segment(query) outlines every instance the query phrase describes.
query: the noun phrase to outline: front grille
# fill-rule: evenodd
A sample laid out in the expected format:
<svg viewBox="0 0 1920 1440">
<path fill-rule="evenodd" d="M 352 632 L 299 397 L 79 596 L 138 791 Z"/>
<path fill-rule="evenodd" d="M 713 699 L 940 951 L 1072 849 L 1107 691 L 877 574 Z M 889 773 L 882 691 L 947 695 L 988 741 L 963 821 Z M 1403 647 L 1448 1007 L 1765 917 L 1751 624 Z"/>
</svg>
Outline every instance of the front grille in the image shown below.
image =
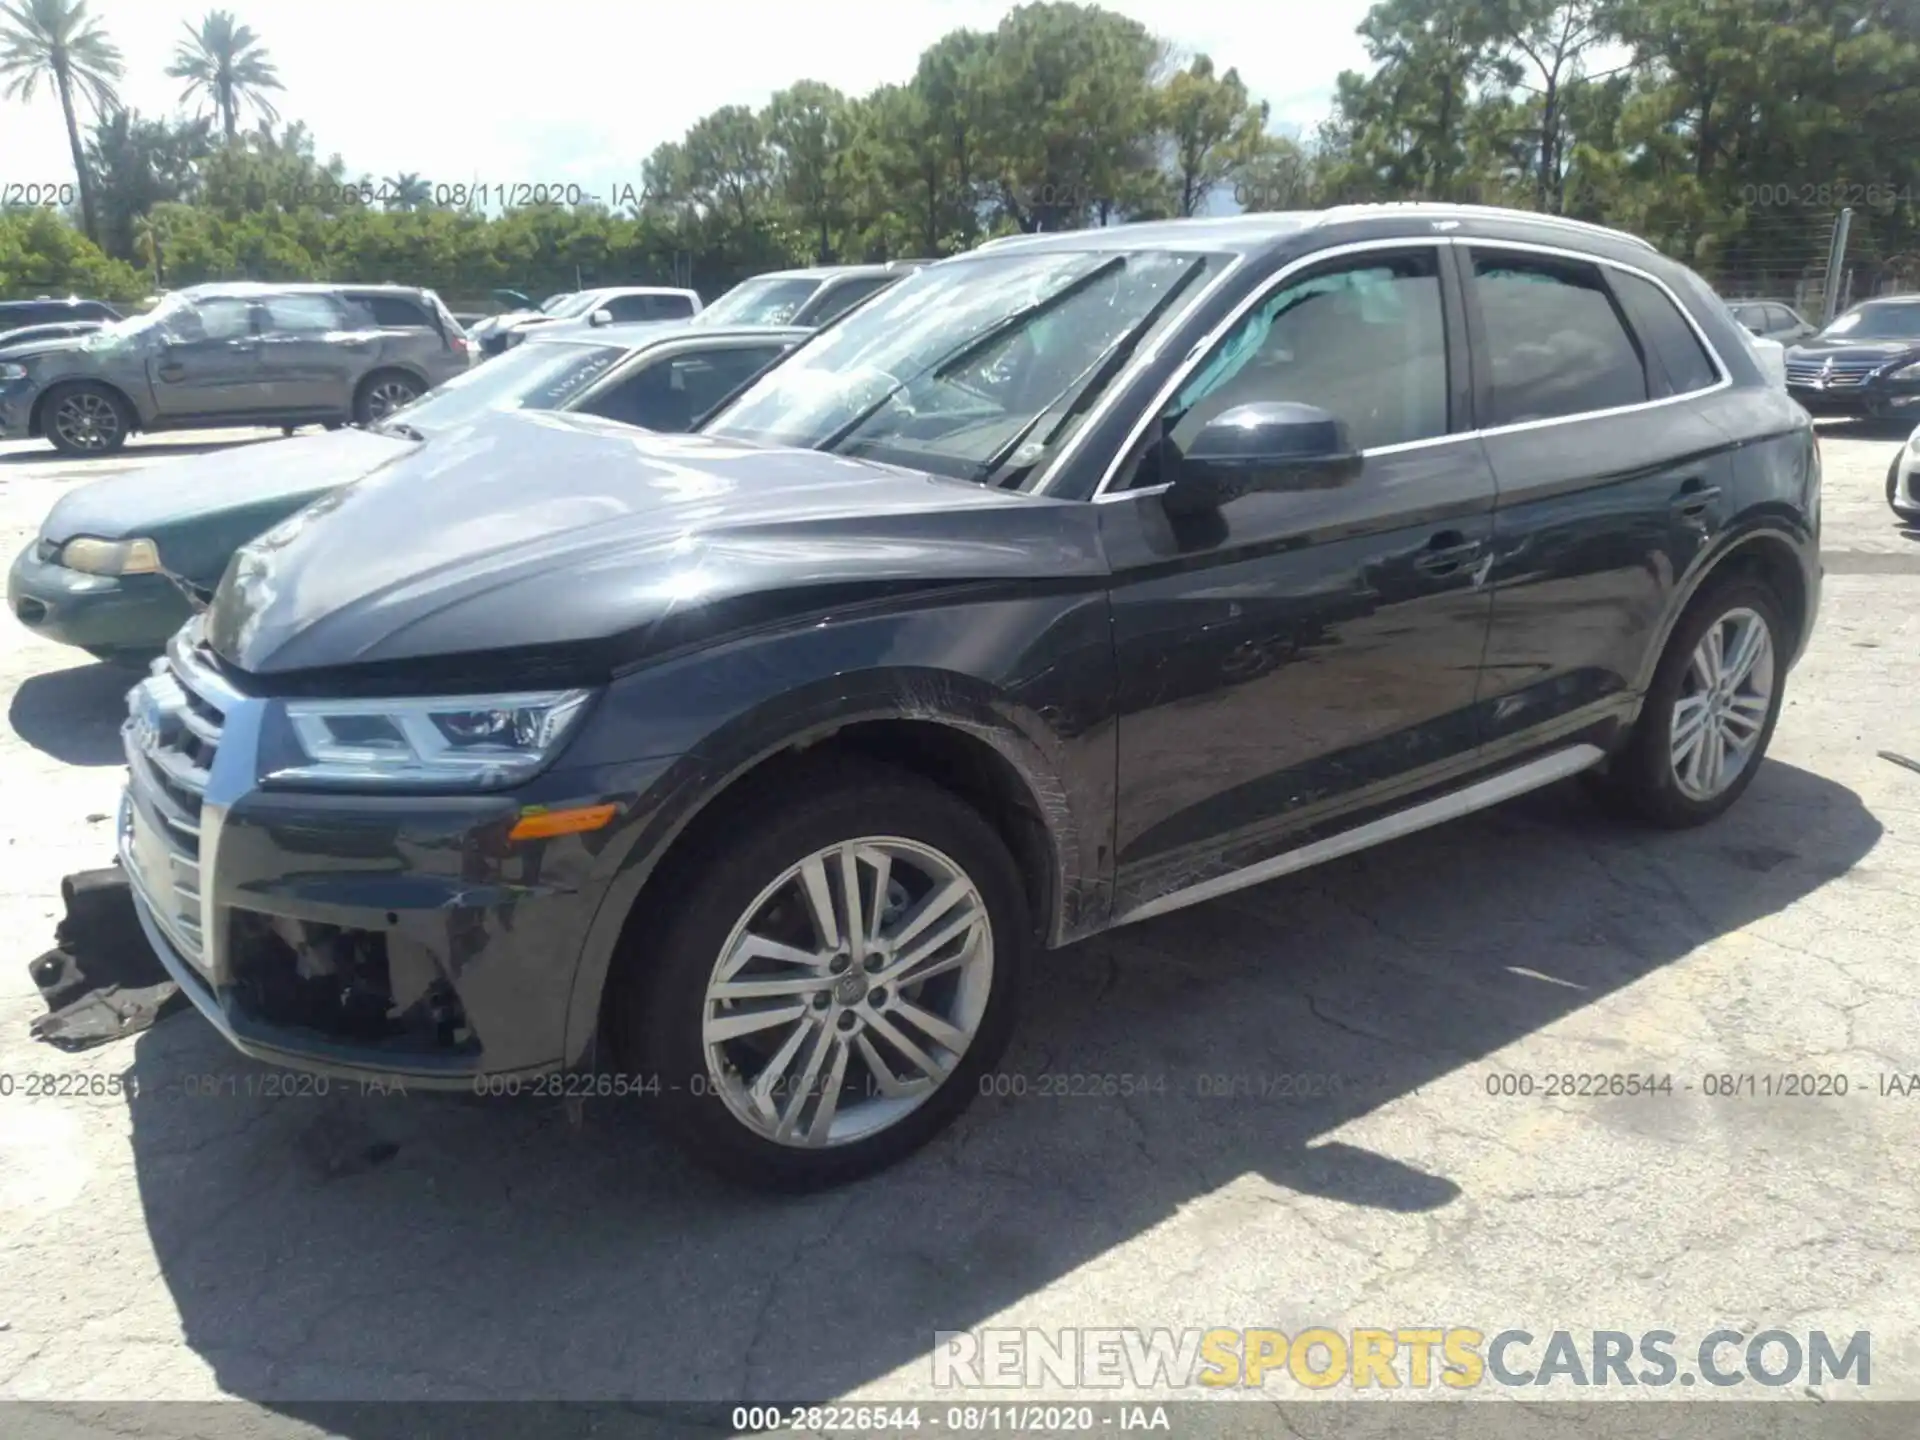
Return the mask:
<svg viewBox="0 0 1920 1440">
<path fill-rule="evenodd" d="M 1789 384 L 1832 389 L 1857 388 L 1865 383 L 1869 376 L 1886 362 L 1880 360 L 1789 361 L 1786 366 Z"/>
<path fill-rule="evenodd" d="M 123 864 L 155 919 L 182 954 L 200 968 L 204 963 L 201 897 L 201 809 L 224 724 L 223 699 L 230 693 L 185 631 L 129 695 L 129 717 L 121 730 L 129 767 L 130 833 L 122 836 Z"/>
</svg>

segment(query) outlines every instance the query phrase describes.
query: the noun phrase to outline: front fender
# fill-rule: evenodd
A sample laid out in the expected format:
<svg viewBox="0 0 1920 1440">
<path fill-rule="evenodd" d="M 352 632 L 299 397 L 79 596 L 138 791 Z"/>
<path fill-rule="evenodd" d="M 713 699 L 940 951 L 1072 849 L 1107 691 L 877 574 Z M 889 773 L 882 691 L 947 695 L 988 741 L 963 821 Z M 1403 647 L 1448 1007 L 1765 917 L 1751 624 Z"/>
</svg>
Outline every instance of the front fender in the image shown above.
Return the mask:
<svg viewBox="0 0 1920 1440">
<path fill-rule="evenodd" d="M 628 916 L 661 861 L 692 822 L 757 767 L 780 754 L 828 739 L 846 726 L 894 719 L 946 727 L 987 745 L 1019 780 L 1046 833 L 1051 901 L 1043 920 L 1048 941 L 1057 944 L 1097 926 L 1104 909 L 1110 860 L 1114 755 L 1113 660 L 1104 591 L 982 601 L 973 605 L 855 618 L 741 642 L 626 676 L 612 687 L 571 762 L 591 766 L 614 761 L 616 744 L 674 758 L 650 786 L 600 861 L 605 886 L 580 954 L 568 1008 L 566 1064 L 581 1064 L 597 1032 L 601 1001 Z M 888 656 L 924 656 L 925 664 L 887 663 Z"/>
</svg>

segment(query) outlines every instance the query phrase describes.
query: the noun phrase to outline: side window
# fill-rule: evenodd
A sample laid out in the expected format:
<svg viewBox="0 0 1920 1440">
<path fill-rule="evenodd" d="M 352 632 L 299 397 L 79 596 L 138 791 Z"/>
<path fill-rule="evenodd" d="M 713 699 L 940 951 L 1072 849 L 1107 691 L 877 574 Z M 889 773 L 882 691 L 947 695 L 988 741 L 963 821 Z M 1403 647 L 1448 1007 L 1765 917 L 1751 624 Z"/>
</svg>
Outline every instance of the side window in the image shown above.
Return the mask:
<svg viewBox="0 0 1920 1440">
<path fill-rule="evenodd" d="M 653 295 L 643 297 L 642 320 L 670 320 L 690 318 L 695 313 L 690 297 L 678 295 Z"/>
<path fill-rule="evenodd" d="M 108 306 L 95 302 L 84 302 L 76 308 L 75 319 L 111 321 L 115 318 L 115 312 Z"/>
<path fill-rule="evenodd" d="M 1183 452 L 1206 424 L 1221 413 L 1247 403 L 1289 401 L 1317 406 L 1345 421 L 1353 446 L 1363 450 L 1442 436 L 1449 432 L 1445 326 L 1436 248 L 1337 262 L 1292 278 L 1253 309 L 1195 373 L 1162 416 L 1162 433 L 1176 452 Z M 1137 486 L 1158 483 L 1158 465 L 1148 464 L 1132 480 Z"/>
<path fill-rule="evenodd" d="M 673 360 L 674 379 L 669 383 L 685 392 L 689 400 L 690 425 L 699 423 L 723 401 L 784 353 L 781 346 L 752 346 L 683 355 Z"/>
<path fill-rule="evenodd" d="M 825 325 L 851 310 L 858 304 L 894 282 L 895 276 L 878 276 L 847 281 L 831 288 L 815 302 L 817 308 L 812 309 L 805 322 L 816 327 Z"/>
<path fill-rule="evenodd" d="M 1483 325 L 1483 341 L 1491 391 L 1488 425 L 1496 426 L 1565 417 L 1643 402 L 1651 397 L 1643 361 L 1613 304 L 1596 265 L 1535 255 L 1476 250 L 1473 254 L 1474 287 Z"/>
<path fill-rule="evenodd" d="M 634 294 L 615 296 L 601 307 L 609 312 L 614 322 L 641 322 L 676 318 L 675 313 L 664 308 L 662 303 L 667 297 Z"/>
<path fill-rule="evenodd" d="M 1608 275 L 1634 329 L 1664 374 L 1666 395 L 1683 395 L 1709 388 L 1719 381 L 1719 373 L 1695 332 L 1667 294 L 1654 283 L 1619 269 L 1609 269 Z"/>
<path fill-rule="evenodd" d="M 432 320 L 418 304 L 400 296 L 381 294 L 371 294 L 353 297 L 357 308 L 371 317 L 372 324 L 380 328 L 434 328 Z"/>
<path fill-rule="evenodd" d="M 248 300 L 231 297 L 203 299 L 190 308 L 183 310 L 169 322 L 170 333 L 176 338 L 185 342 L 206 341 L 224 341 L 247 337 L 253 330 L 253 306 Z"/>
<path fill-rule="evenodd" d="M 274 335 L 314 335 L 330 333 L 344 328 L 344 317 L 340 309 L 330 297 L 317 294 L 268 295 L 263 302 L 267 330 Z"/>
<path fill-rule="evenodd" d="M 688 430 L 722 400 L 784 352 L 782 347 L 757 346 L 681 354 L 649 363 L 577 408 L 604 418 L 663 432 L 676 433 Z"/>
</svg>

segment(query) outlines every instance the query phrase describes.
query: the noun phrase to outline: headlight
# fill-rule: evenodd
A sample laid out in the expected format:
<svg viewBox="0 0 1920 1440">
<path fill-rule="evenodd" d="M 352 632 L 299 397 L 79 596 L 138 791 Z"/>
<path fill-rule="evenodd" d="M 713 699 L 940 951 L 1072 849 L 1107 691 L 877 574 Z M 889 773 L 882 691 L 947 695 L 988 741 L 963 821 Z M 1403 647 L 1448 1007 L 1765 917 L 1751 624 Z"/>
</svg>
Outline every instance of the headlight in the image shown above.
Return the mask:
<svg viewBox="0 0 1920 1440">
<path fill-rule="evenodd" d="M 1920 381 L 1920 360 L 1900 367 L 1889 372 L 1886 378 L 1905 381 Z"/>
<path fill-rule="evenodd" d="M 0 383 L 20 380 L 26 378 L 27 372 L 25 365 L 15 363 L 0 363 Z"/>
<path fill-rule="evenodd" d="M 583 713 L 592 691 L 568 691 L 392 700 L 287 701 L 285 712 L 305 761 L 274 771 L 268 779 L 352 786 L 405 786 L 461 790 L 498 788 L 522 780 L 541 768 L 555 753 Z"/>
<path fill-rule="evenodd" d="M 72 570 L 110 576 L 157 573 L 162 569 L 156 541 L 144 538 L 116 541 L 84 537 L 71 540 L 60 548 L 58 563 Z"/>
</svg>

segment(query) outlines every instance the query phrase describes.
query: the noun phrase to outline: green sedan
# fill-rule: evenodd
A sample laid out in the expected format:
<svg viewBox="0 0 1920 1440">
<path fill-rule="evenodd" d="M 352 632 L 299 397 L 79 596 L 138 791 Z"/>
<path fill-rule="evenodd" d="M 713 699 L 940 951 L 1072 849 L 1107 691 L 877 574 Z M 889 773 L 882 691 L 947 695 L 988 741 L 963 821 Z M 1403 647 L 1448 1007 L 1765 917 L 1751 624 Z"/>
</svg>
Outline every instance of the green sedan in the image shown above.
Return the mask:
<svg viewBox="0 0 1920 1440">
<path fill-rule="evenodd" d="M 45 638 L 84 649 L 99 659 L 143 665 L 215 590 L 235 549 L 327 493 L 374 474 L 402 454 L 488 409 L 519 408 L 581 411 L 659 431 L 684 431 L 809 333 L 801 329 L 765 327 L 689 327 L 678 322 L 604 327 L 583 335 L 522 345 L 499 360 L 460 376 L 369 429 L 344 429 L 170 461 L 75 488 L 54 505 L 35 540 L 16 558 L 8 578 L 9 605 L 19 622 Z"/>
</svg>

